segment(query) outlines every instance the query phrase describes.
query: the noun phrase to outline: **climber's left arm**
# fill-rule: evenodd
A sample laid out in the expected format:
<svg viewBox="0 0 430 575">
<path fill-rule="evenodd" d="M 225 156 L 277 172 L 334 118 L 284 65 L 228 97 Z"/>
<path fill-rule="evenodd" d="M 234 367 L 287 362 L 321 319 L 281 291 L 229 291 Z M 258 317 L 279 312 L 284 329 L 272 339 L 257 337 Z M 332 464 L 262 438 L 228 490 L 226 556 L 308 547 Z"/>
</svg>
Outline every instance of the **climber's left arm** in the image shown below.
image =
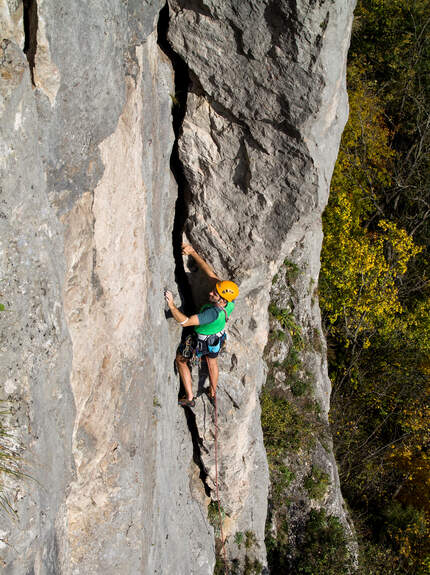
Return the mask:
<svg viewBox="0 0 430 575">
<path fill-rule="evenodd" d="M 221 281 L 217 274 L 216 274 L 212 268 L 196 251 L 190 244 L 185 244 L 185 242 L 182 246 L 182 253 L 185 255 L 190 255 L 195 261 L 200 268 L 206 275 L 210 279 L 217 281 Z"/>
</svg>

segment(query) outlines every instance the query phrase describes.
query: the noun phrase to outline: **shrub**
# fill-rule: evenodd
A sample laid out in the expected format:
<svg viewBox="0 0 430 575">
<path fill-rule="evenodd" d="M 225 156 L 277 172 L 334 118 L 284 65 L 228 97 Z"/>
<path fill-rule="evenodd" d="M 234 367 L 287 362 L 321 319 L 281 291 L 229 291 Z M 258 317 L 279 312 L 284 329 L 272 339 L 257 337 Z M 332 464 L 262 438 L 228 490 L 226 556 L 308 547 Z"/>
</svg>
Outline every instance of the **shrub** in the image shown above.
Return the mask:
<svg viewBox="0 0 430 575">
<path fill-rule="evenodd" d="M 215 537 L 220 537 L 220 513 L 222 522 L 226 518 L 226 514 L 221 505 L 218 509 L 218 502 L 215 501 L 211 501 L 208 506 L 208 519 L 209 523 L 213 526 L 215 533 Z"/>
<path fill-rule="evenodd" d="M 304 485 L 305 489 L 307 490 L 309 495 L 312 499 L 319 500 L 323 499 L 327 491 L 330 481 L 329 475 L 321 470 L 320 468 L 313 466 L 310 474 L 305 478 Z"/>
<path fill-rule="evenodd" d="M 311 434 L 311 427 L 308 421 L 303 417 L 295 406 L 287 400 L 281 397 L 277 396 L 275 391 L 264 389 L 261 395 L 260 400 L 262 412 L 261 415 L 261 421 L 264 437 L 264 442 L 269 459 L 277 459 L 283 455 L 287 449 L 297 449 L 309 439 Z"/>
<path fill-rule="evenodd" d="M 306 575 L 348 575 L 351 571 L 351 565 L 347 545 L 347 540 L 342 526 L 338 518 L 334 516 L 328 516 L 324 510 L 311 510 L 305 529 L 304 539 L 296 563 L 296 573 Z"/>
<path fill-rule="evenodd" d="M 285 261 L 284 259 L 284 266 L 286 267 L 286 271 L 285 273 L 287 282 L 291 285 L 292 284 L 296 281 L 301 271 L 298 265 L 297 264 L 286 259 Z"/>
<path fill-rule="evenodd" d="M 235 534 L 234 540 L 236 544 L 240 547 L 244 540 L 244 536 L 243 532 L 237 531 Z"/>
<path fill-rule="evenodd" d="M 300 350 L 302 350 L 304 346 L 303 338 L 302 338 L 300 326 L 297 324 L 291 311 L 285 308 L 279 308 L 273 301 L 269 306 L 269 312 L 281 325 L 285 329 L 289 332 L 292 338 L 294 347 Z"/>
<path fill-rule="evenodd" d="M 310 383 L 308 378 L 294 378 L 290 385 L 292 394 L 296 397 L 298 397 L 302 396 L 307 393 L 310 389 Z"/>
<path fill-rule="evenodd" d="M 254 532 L 249 530 L 248 529 L 245 533 L 245 545 L 246 549 L 249 549 L 255 545 L 256 541 L 256 536 Z"/>
</svg>

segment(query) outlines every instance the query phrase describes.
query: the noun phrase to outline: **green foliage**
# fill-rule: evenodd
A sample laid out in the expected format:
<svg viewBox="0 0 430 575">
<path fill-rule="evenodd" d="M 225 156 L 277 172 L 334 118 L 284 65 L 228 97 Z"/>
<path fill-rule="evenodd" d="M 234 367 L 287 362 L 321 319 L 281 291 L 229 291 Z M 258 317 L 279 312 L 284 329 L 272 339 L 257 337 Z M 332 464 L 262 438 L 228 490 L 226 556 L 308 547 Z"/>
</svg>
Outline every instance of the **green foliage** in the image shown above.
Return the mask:
<svg viewBox="0 0 430 575">
<path fill-rule="evenodd" d="M 262 572 L 263 567 L 261 563 L 256 559 L 252 560 L 247 556 L 245 556 L 243 575 L 260 575 Z"/>
<path fill-rule="evenodd" d="M 285 520 L 278 526 L 276 536 L 275 538 L 271 532 L 266 532 L 265 542 L 266 546 L 268 562 L 271 573 L 288 573 L 290 566 L 289 556 L 291 551 L 289 546 L 288 533 L 288 525 Z"/>
<path fill-rule="evenodd" d="M 422 188 L 428 174 L 429 167 L 425 160 L 429 142 L 424 127 L 429 116 L 430 76 L 430 35 L 428 29 L 428 17 L 430 5 L 428 0 L 393 0 L 389 2 L 378 0 L 361 0 L 356 11 L 355 28 L 351 49 L 351 58 L 353 62 L 360 62 L 365 69 L 368 80 L 377 86 L 388 118 L 396 132 L 395 144 L 404 157 L 403 165 L 398 171 L 396 165 L 396 176 L 402 176 L 408 173 L 408 185 L 421 181 Z M 409 187 L 404 190 L 408 195 L 412 191 Z"/>
<path fill-rule="evenodd" d="M 243 542 L 246 550 L 242 568 L 241 567 L 239 559 L 233 559 L 230 563 L 228 571 L 231 575 L 242 575 L 246 574 L 251 575 L 259 575 L 262 571 L 262 564 L 256 559 L 250 559 L 250 550 L 256 545 L 257 541 L 255 533 L 252 531 L 248 530 L 244 532 L 235 532 L 234 540 L 240 549 Z M 225 567 L 223 562 L 220 558 L 219 563 L 220 569 Z M 219 573 L 225 573 L 225 571 L 218 570 Z"/>
<path fill-rule="evenodd" d="M 295 474 L 286 466 L 282 463 L 275 465 L 277 466 L 272 465 L 271 473 L 272 493 L 273 504 L 277 509 L 282 505 L 288 504 L 288 500 L 286 498 L 285 493 L 291 483 L 295 477 Z"/>
<path fill-rule="evenodd" d="M 242 568 L 238 559 L 233 559 L 230 563 L 228 567 L 227 573 L 230 575 L 261 575 L 263 567 L 261 563 L 256 559 L 251 559 L 247 554 L 245 556 Z M 226 571 L 224 565 L 223 560 L 220 559 L 216 565 L 214 575 L 225 575 Z"/>
<path fill-rule="evenodd" d="M 301 270 L 297 264 L 286 259 L 285 261 L 284 259 L 284 265 L 286 268 L 286 273 L 285 271 L 287 283 L 291 285 L 295 283 L 298 278 L 298 277 L 301 272 Z"/>
<path fill-rule="evenodd" d="M 275 302 L 271 302 L 269 309 L 272 319 L 271 323 L 272 329 L 268 344 L 269 348 L 274 345 L 275 341 L 286 340 L 286 345 L 279 348 L 288 350 L 284 359 L 269 363 L 269 372 L 266 385 L 263 389 L 260 400 L 262 410 L 261 419 L 264 441 L 269 462 L 271 485 L 271 515 L 267 524 L 273 526 L 273 533 L 269 528 L 266 534 L 266 545 L 271 572 L 286 572 L 291 566 L 291 552 L 289 548 L 287 519 L 289 514 L 290 500 L 288 491 L 295 476 L 294 472 L 285 465 L 285 459 L 298 451 L 309 452 L 315 447 L 315 437 L 324 438 L 325 426 L 320 419 L 320 411 L 319 406 L 310 393 L 314 376 L 304 368 L 302 358 L 304 352 L 312 343 L 304 340 L 301 329 L 296 320 L 293 311 L 281 307 Z M 292 283 L 299 272 L 299 268 L 285 261 L 289 275 L 288 282 Z M 282 374 L 281 378 L 277 378 L 276 374 Z M 296 296 L 292 293 L 292 301 Z M 283 331 L 278 329 L 279 323 Z M 321 345 L 319 337 L 317 344 Z"/>
<path fill-rule="evenodd" d="M 213 575 L 225 575 L 226 571 L 225 563 L 223 557 L 222 557 L 218 554 L 216 554 L 214 573 Z"/>
<path fill-rule="evenodd" d="M 288 527 L 285 523 L 278 532 L 278 536 L 275 541 L 268 533 L 266 540 L 269 564 L 273 573 L 292 573 L 306 575 L 349 575 L 353 571 L 352 564 L 348 549 L 348 541 L 342 525 L 337 517 L 327 515 L 326 510 L 311 510 L 307 520 L 303 536 L 299 544 L 297 556 L 294 560 L 290 559 L 291 553 L 288 543 Z"/>
<path fill-rule="evenodd" d="M 295 476 L 294 472 L 285 465 L 285 458 L 290 454 L 300 450 L 309 451 L 314 448 L 316 435 L 321 439 L 324 437 L 325 428 L 319 420 L 319 406 L 312 398 L 295 395 L 286 389 L 279 388 L 269 371 L 268 381 L 261 394 L 261 404 L 262 412 L 261 419 L 264 441 L 269 462 L 270 476 L 272 489 L 271 494 L 271 504 L 273 508 L 273 515 L 268 524 L 276 524 L 276 538 L 269 530 L 266 536 L 266 545 L 271 573 L 283 572 L 290 567 L 287 517 L 289 504 L 288 489 Z M 277 369 L 283 369 L 288 376 L 288 381 L 291 387 L 302 385 L 297 373 L 301 365 L 299 351 L 292 347 L 286 359 Z M 310 384 L 306 383 L 306 390 Z"/>
<path fill-rule="evenodd" d="M 309 495 L 312 499 L 319 500 L 323 499 L 327 491 L 330 481 L 329 475 L 321 470 L 319 467 L 313 466 L 310 474 L 305 478 L 304 482 L 304 486 L 307 491 Z"/>
<path fill-rule="evenodd" d="M 306 575 L 348 575 L 351 571 L 351 565 L 348 552 L 347 541 L 343 528 L 337 517 L 327 515 L 325 510 L 311 510 L 306 526 L 304 540 L 296 564 L 296 569 L 295 573 Z"/>
<path fill-rule="evenodd" d="M 293 346 L 289 348 L 287 356 L 282 363 L 282 367 L 289 376 L 295 374 L 302 365 L 300 354 L 300 350 Z"/>
<path fill-rule="evenodd" d="M 295 320 L 293 314 L 290 310 L 286 309 L 279 308 L 276 304 L 272 302 L 269 306 L 269 313 L 280 323 L 283 328 L 289 332 L 292 338 L 294 346 L 299 349 L 303 349 L 303 340 L 301 334 L 301 329 Z"/>
<path fill-rule="evenodd" d="M 293 314 L 290 310 L 278 307 L 273 301 L 269 306 L 269 311 L 272 316 L 284 329 L 273 329 L 270 333 L 270 340 L 285 341 L 287 331 L 291 337 L 292 344 L 289 348 L 287 357 L 281 363 L 275 362 L 272 364 L 274 368 L 281 368 L 287 377 L 288 382 L 293 396 L 298 397 L 305 395 L 311 388 L 313 381 L 313 376 L 309 372 L 301 370 L 299 375 L 299 371 L 302 366 L 302 361 L 300 355 L 305 348 L 305 342 L 302 336 L 300 327 L 296 321 Z"/>
<path fill-rule="evenodd" d="M 283 457 L 283 456 L 288 449 L 296 450 L 312 442 L 313 428 L 311 419 L 306 417 L 299 409 L 286 399 L 273 390 L 264 389 L 261 395 L 260 400 L 262 412 L 261 417 L 261 421 L 264 437 L 264 441 L 269 461 L 276 461 Z"/>
<path fill-rule="evenodd" d="M 243 532 L 239 531 L 235 533 L 235 535 L 234 540 L 236 544 L 240 547 L 244 540 L 244 536 Z"/>
<path fill-rule="evenodd" d="M 290 386 L 292 394 L 296 397 L 300 397 L 308 393 L 311 388 L 311 384 L 313 380 L 313 376 L 309 373 L 306 372 L 306 374 L 299 377 L 294 378 L 291 382 Z"/>
<path fill-rule="evenodd" d="M 361 535 L 360 542 L 360 562 L 357 575 L 429 575 L 428 568 L 430 555 L 428 551 L 428 534 L 425 527 L 425 519 L 422 513 L 411 507 L 405 507 L 395 502 L 390 502 L 380 515 L 381 519 L 378 523 L 378 538 L 374 541 L 365 540 Z M 413 548 L 416 545 L 420 545 L 424 555 L 419 562 L 414 562 L 413 557 L 417 555 Z M 365 533 L 364 526 L 357 522 L 358 532 Z"/>
<path fill-rule="evenodd" d="M 273 333 L 275 334 L 275 338 L 280 341 L 285 341 L 285 332 L 281 330 L 277 330 Z"/>
<path fill-rule="evenodd" d="M 415 571 L 409 572 L 405 570 L 397 554 L 389 547 L 383 544 L 373 543 L 366 541 L 361 541 L 360 552 L 360 563 L 356 575 L 424 575 L 424 572 Z"/>
<path fill-rule="evenodd" d="M 295 477 L 295 476 L 294 472 L 290 471 L 285 465 L 281 465 L 278 467 L 278 471 L 280 475 L 280 479 L 279 483 L 281 488 L 284 490 L 289 486 L 291 482 Z"/>
<path fill-rule="evenodd" d="M 222 553 L 221 527 L 220 522 L 225 520 L 226 514 L 219 502 L 215 501 L 210 501 L 207 510 L 208 521 L 214 530 L 215 538 L 215 558 L 216 560 L 214 570 L 214 575 L 224 575 L 226 571 L 224 559 Z"/>
<path fill-rule="evenodd" d="M 256 537 L 255 533 L 249 530 L 248 530 L 246 531 L 245 532 L 245 548 L 248 549 L 249 549 L 254 546 L 257 540 L 256 541 Z"/>
<path fill-rule="evenodd" d="M 221 521 L 224 521 L 226 515 L 224 510 L 222 506 L 216 501 L 210 501 L 208 508 L 208 519 L 209 523 L 213 526 L 215 533 L 216 537 L 220 537 L 220 514 L 221 516 Z"/>
<path fill-rule="evenodd" d="M 279 287 L 273 293 L 274 299 L 269 306 L 271 330 L 268 342 L 268 352 L 273 347 L 279 359 L 268 362 L 269 370 L 266 385 L 263 389 L 260 400 L 262 410 L 261 419 L 264 441 L 269 462 L 271 493 L 267 530 L 265 539 L 270 569 L 273 573 L 289 572 L 291 565 L 292 550 L 289 546 L 289 531 L 288 518 L 291 513 L 292 491 L 291 484 L 295 477 L 294 469 L 285 464 L 288 459 L 294 467 L 298 451 L 306 458 L 315 445 L 316 436 L 321 440 L 325 436 L 326 428 L 320 417 L 320 408 L 311 393 L 314 376 L 306 368 L 304 362 L 305 352 L 312 348 L 313 334 L 306 340 L 294 313 L 299 297 L 293 286 L 301 270 L 296 264 L 286 260 L 284 264 L 290 304 L 288 307 L 276 299 Z M 321 350 L 321 338 L 317 333 L 317 345 Z M 280 301 L 285 302 L 286 298 L 284 293 Z M 279 341 L 283 341 L 286 345 L 278 345 Z M 318 478 L 322 485 L 324 479 Z M 313 488 L 317 490 L 319 483 Z M 294 489 L 299 488 L 294 483 Z"/>
</svg>

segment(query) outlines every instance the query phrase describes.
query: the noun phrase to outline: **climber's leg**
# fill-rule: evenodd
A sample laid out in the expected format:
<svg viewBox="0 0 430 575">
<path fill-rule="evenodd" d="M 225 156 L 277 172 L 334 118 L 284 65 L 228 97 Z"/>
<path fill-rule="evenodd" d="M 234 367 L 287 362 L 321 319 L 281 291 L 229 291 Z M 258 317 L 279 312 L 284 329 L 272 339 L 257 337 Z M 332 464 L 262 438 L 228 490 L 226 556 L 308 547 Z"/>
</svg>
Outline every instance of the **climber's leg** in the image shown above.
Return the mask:
<svg viewBox="0 0 430 575">
<path fill-rule="evenodd" d="M 190 370 L 188 364 L 188 359 L 183 357 L 179 352 L 176 357 L 176 362 L 177 368 L 181 378 L 186 394 L 187 398 L 190 402 L 193 398 L 192 383 L 192 379 Z"/>
<path fill-rule="evenodd" d="M 210 384 L 210 396 L 215 398 L 219 374 L 219 370 L 218 365 L 217 358 L 212 358 L 205 355 L 206 359 L 208 368 Z"/>
</svg>

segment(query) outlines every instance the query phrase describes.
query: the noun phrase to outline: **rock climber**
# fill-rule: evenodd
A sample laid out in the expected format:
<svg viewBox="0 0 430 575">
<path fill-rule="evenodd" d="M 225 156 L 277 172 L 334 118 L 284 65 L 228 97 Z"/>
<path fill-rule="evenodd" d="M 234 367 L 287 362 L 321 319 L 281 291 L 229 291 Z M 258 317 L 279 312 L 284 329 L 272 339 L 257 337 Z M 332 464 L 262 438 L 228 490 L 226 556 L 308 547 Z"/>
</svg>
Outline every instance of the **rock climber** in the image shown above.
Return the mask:
<svg viewBox="0 0 430 575">
<path fill-rule="evenodd" d="M 188 336 L 179 346 L 176 357 L 176 364 L 186 393 L 185 397 L 179 400 L 179 405 L 186 407 L 195 407 L 195 401 L 192 389 L 192 380 L 190 368 L 188 362 L 193 353 L 197 353 L 198 357 L 204 356 L 208 367 L 210 386 L 208 396 L 214 406 L 219 373 L 217 358 L 219 352 L 226 338 L 225 325 L 234 308 L 234 301 L 239 293 L 238 287 L 233 281 L 221 280 L 190 244 L 182 244 L 182 253 L 193 257 L 196 263 L 212 283 L 213 287 L 208 296 L 209 303 L 205 304 L 197 314 L 188 317 L 175 306 L 171 291 L 165 291 L 165 299 L 174 319 L 183 327 L 195 326 L 193 334 Z"/>
</svg>

